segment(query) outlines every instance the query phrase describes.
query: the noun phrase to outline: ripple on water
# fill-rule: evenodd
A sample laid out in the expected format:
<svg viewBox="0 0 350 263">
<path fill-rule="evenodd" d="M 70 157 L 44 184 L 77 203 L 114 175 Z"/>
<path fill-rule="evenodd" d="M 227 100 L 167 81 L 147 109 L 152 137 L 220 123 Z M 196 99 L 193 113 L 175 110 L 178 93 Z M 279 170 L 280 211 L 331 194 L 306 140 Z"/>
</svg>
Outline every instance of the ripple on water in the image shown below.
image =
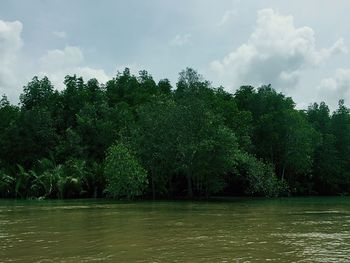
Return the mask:
<svg viewBox="0 0 350 263">
<path fill-rule="evenodd" d="M 350 257 L 350 198 L 348 203 L 342 200 L 343 205 L 326 205 L 322 202 L 309 204 L 305 201 L 299 202 L 288 201 L 288 206 L 284 202 L 256 201 L 252 202 L 198 203 L 193 204 L 184 202 L 165 203 L 99 204 L 87 204 L 83 202 L 67 202 L 51 205 L 41 201 L 40 205 L 19 206 L 9 208 L 5 206 L 1 206 L 0 229 L 0 261 L 37 262 L 135 262 L 256 262 L 264 261 L 277 262 L 346 262 Z"/>
</svg>

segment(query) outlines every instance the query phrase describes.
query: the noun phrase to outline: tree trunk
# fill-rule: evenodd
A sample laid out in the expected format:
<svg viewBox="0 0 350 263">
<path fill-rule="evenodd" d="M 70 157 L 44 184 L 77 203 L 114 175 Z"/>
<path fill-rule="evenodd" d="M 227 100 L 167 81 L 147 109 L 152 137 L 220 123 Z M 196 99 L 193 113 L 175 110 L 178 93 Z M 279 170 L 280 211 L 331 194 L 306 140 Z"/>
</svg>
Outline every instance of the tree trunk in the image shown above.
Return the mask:
<svg viewBox="0 0 350 263">
<path fill-rule="evenodd" d="M 96 185 L 94 188 L 94 198 L 98 198 L 97 197 L 98 190 Z"/>
<path fill-rule="evenodd" d="M 151 181 L 152 185 L 152 198 L 154 201 L 156 196 L 155 189 L 154 174 L 153 176 L 152 174 L 152 180 L 151 178 L 152 183 Z"/>
<path fill-rule="evenodd" d="M 192 179 L 190 174 L 187 175 L 188 192 L 188 198 L 193 198 L 192 183 Z"/>
<path fill-rule="evenodd" d="M 284 165 L 282 170 L 281 181 L 283 182 L 284 181 L 285 173 L 285 165 Z"/>
<path fill-rule="evenodd" d="M 170 199 L 173 195 L 173 191 L 174 193 L 173 187 L 172 176 L 170 176 L 169 181 L 169 187 L 168 196 Z"/>
</svg>

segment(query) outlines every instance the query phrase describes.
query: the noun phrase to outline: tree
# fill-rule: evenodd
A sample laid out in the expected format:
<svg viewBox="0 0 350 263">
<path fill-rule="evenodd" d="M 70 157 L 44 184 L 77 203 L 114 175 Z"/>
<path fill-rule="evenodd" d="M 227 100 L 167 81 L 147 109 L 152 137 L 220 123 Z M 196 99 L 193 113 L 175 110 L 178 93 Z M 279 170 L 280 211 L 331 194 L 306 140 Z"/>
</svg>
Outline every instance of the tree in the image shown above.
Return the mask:
<svg viewBox="0 0 350 263">
<path fill-rule="evenodd" d="M 256 91 L 253 87 L 243 87 L 235 93 L 235 98 L 240 109 L 252 112 L 253 120 L 254 124 L 252 137 L 254 146 L 254 151 L 257 156 L 265 161 L 273 164 L 275 168 L 276 173 L 282 181 L 286 180 L 294 192 L 301 192 L 306 193 L 311 191 L 311 175 L 314 150 L 316 146 L 317 134 L 313 128 L 308 122 L 305 114 L 301 111 L 296 110 L 293 100 L 274 90 L 270 86 L 263 86 Z"/>
<path fill-rule="evenodd" d="M 336 177 L 332 177 L 337 181 L 336 186 L 337 193 L 344 193 L 342 192 L 348 193 L 350 184 L 350 174 L 349 170 L 350 164 L 350 109 L 345 106 L 343 100 L 340 100 L 338 108 L 333 114 L 331 118 L 331 129 L 332 133 L 335 137 L 335 146 L 337 154 L 336 153 L 337 160 L 338 158 L 339 169 L 336 173 Z"/>
<path fill-rule="evenodd" d="M 170 81 L 167 79 L 163 79 L 158 82 L 158 87 L 162 93 L 166 94 L 170 94 L 171 92 L 172 87 L 171 86 Z"/>
<path fill-rule="evenodd" d="M 187 68 L 180 72 L 177 84 L 173 87 L 168 79 L 162 79 L 157 84 L 149 73 L 143 70 L 136 76 L 127 68 L 103 85 L 95 79 L 84 81 L 82 77 L 70 74 L 64 78 L 65 88 L 61 91 L 55 90 L 48 78 L 35 77 L 24 87 L 19 106 L 12 105 L 4 95 L 0 100 L 0 197 L 46 198 L 99 197 L 105 193 L 114 198 L 134 198 L 140 195 L 171 198 L 178 197 L 200 198 L 212 195 L 250 195 L 275 196 L 280 193 L 297 194 L 349 194 L 350 178 L 350 111 L 341 100 L 338 109 L 331 114 L 325 103 L 311 105 L 306 111 L 297 109 L 292 99 L 266 85 L 260 87 L 242 86 L 233 95 L 221 87 L 216 88 L 193 69 Z"/>
<path fill-rule="evenodd" d="M 11 105 L 6 96 L 4 95 L 0 101 L 0 160 L 0 166 L 8 168 L 11 168 L 11 165 L 13 165 L 13 160 L 17 158 L 14 148 L 15 148 L 17 139 L 16 134 L 18 130 L 17 127 L 17 121 L 20 115 L 20 110 L 18 107 Z"/>
<path fill-rule="evenodd" d="M 155 199 L 156 194 L 166 194 L 173 191 L 172 182 L 172 176 L 174 172 L 174 159 L 176 147 L 174 139 L 174 128 L 172 116 L 174 110 L 175 104 L 173 100 L 163 96 L 161 96 L 152 101 L 151 102 L 141 106 L 137 110 L 138 120 L 136 124 L 136 128 L 132 130 L 131 137 L 128 143 L 132 147 L 139 158 L 143 166 L 148 172 L 150 178 L 151 190 L 153 199 Z"/>
<path fill-rule="evenodd" d="M 20 100 L 22 107 L 26 110 L 30 110 L 34 108 L 41 108 L 45 107 L 48 108 L 52 108 L 52 104 L 55 92 L 53 86 L 47 77 L 40 79 L 36 76 L 28 83 L 28 85 L 24 87 L 23 92 L 20 96 Z"/>
<path fill-rule="evenodd" d="M 6 157 L 9 163 L 23 165 L 26 169 L 31 167 L 38 160 L 48 155 L 53 150 L 56 143 L 57 137 L 55 130 L 53 121 L 48 110 L 44 108 L 33 108 L 35 109 L 21 111 L 20 114 L 13 124 L 9 127 L 11 131 L 7 138 L 11 144 L 11 148 Z"/>
<path fill-rule="evenodd" d="M 326 194 L 337 193 L 340 189 L 340 185 L 343 181 L 340 169 L 341 165 L 336 146 L 336 137 L 333 133 L 329 107 L 323 102 L 319 104 L 315 103 L 309 106 L 307 112 L 306 112 L 309 123 L 314 127 L 318 134 L 318 142 L 315 149 L 312 172 L 313 176 L 314 190 L 317 193 Z"/>
<path fill-rule="evenodd" d="M 129 68 L 125 68 L 123 73 L 119 73 L 116 77 L 106 83 L 106 93 L 109 106 L 113 106 L 121 102 L 125 102 L 132 106 L 138 104 L 137 92 L 139 91 L 139 84 L 138 80 L 135 76 L 131 75 Z"/>
<path fill-rule="evenodd" d="M 132 199 L 143 194 L 148 182 L 147 179 L 147 174 L 146 172 L 126 147 L 120 144 L 109 147 L 106 158 L 105 163 L 104 173 L 106 178 L 107 183 L 105 191 L 106 191 L 107 195 L 113 198 L 123 198 Z"/>
<path fill-rule="evenodd" d="M 193 198 L 193 189 L 200 195 L 208 196 L 223 189 L 224 187 L 222 176 L 232 168 L 233 155 L 238 149 L 237 139 L 233 132 L 226 128 L 224 125 L 222 116 L 214 113 L 209 103 L 213 91 L 210 87 L 210 83 L 206 81 L 192 69 L 186 69 L 186 71 L 181 72 L 176 93 L 176 99 L 177 105 L 171 119 L 173 124 L 174 134 L 176 149 L 175 161 L 179 172 L 185 175 L 187 182 L 187 191 L 188 197 Z"/>
</svg>

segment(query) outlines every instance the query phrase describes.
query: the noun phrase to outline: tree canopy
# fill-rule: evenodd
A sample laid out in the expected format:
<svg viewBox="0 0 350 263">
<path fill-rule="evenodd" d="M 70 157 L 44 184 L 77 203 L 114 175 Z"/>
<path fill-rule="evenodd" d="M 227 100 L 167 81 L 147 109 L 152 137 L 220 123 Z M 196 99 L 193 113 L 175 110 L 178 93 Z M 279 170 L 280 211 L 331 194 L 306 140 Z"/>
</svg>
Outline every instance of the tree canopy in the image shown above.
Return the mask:
<svg viewBox="0 0 350 263">
<path fill-rule="evenodd" d="M 249 86 L 238 87 L 234 94 L 226 92 L 223 87 L 216 88 L 193 69 L 188 68 L 180 72 L 178 82 L 173 87 L 168 79 L 161 80 L 157 83 L 147 71 L 140 71 L 137 77 L 127 69 L 102 85 L 95 78 L 86 81 L 75 75 L 64 77 L 65 89 L 58 92 L 47 77 L 41 78 L 35 77 L 24 87 L 19 106 L 12 105 L 4 94 L 0 102 L 0 197 L 13 198 L 72 198 L 81 197 L 144 198 L 207 198 L 213 195 L 249 195 L 262 196 L 324 194 L 349 194 L 350 188 L 350 110 L 345 105 L 341 100 L 338 108 L 332 113 L 324 102 L 311 104 L 306 110 L 296 109 L 293 99 L 278 92 L 269 85 L 256 88 Z"/>
</svg>

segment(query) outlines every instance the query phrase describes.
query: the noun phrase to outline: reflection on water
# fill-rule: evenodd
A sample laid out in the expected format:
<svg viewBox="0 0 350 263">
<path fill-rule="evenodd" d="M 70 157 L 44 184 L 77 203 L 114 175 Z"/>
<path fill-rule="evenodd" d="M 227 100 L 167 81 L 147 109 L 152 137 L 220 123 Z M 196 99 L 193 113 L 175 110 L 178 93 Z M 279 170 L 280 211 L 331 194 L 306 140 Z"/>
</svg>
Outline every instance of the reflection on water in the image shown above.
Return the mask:
<svg viewBox="0 0 350 263">
<path fill-rule="evenodd" d="M 350 262 L 350 197 L 331 198 L 251 199 L 235 199 L 225 202 L 146 202 L 124 203 L 101 201 L 0 201 L 0 262 L 154 262 L 259 262 L 263 261 L 282 262 Z"/>
</svg>

